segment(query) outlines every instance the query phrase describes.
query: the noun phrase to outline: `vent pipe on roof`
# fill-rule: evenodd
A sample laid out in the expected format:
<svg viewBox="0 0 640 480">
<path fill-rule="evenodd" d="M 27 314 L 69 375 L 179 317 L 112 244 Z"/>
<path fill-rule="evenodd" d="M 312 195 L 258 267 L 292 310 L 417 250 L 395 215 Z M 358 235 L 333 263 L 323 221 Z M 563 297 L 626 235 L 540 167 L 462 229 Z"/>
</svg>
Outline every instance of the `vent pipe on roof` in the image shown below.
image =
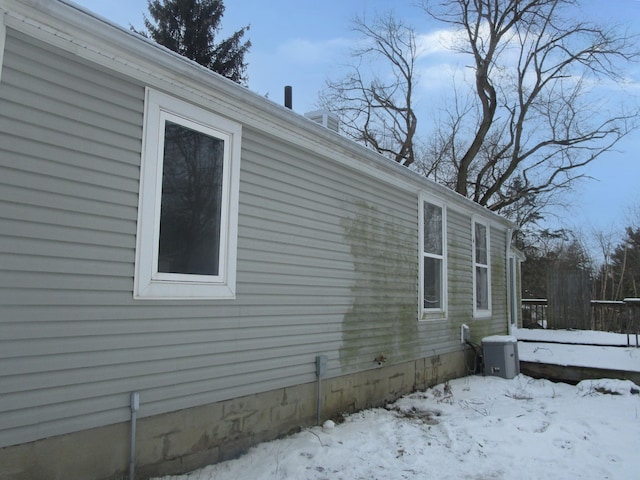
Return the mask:
<svg viewBox="0 0 640 480">
<path fill-rule="evenodd" d="M 287 108 L 292 109 L 292 87 L 290 86 L 285 86 L 284 89 L 284 106 Z"/>
</svg>

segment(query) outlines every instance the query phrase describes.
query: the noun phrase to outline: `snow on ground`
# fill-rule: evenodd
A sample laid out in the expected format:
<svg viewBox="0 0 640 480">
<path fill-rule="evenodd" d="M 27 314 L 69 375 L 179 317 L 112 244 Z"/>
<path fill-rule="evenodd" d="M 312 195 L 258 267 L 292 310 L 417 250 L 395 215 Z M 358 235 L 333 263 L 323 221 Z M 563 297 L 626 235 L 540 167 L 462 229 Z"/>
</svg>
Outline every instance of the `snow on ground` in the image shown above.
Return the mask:
<svg viewBox="0 0 640 480">
<path fill-rule="evenodd" d="M 164 480 L 264 480 L 287 479 L 303 480 L 508 479 L 640 479 L 640 389 L 629 381 L 611 380 L 584 381 L 576 386 L 534 379 L 520 374 L 514 379 L 476 376 L 459 379 L 402 398 L 385 409 L 372 409 L 348 416 L 342 424 L 311 428 L 283 439 L 258 445 L 241 458 L 211 466 L 182 476 L 164 477 Z"/>
<path fill-rule="evenodd" d="M 635 372 L 640 372 L 640 348 L 612 347 L 585 345 L 560 345 L 556 343 L 540 343 L 518 342 L 518 352 L 520 361 L 542 363 L 566 366 L 575 366 Z"/>
<path fill-rule="evenodd" d="M 636 346 L 636 335 L 627 336 L 626 334 L 596 331 L 578 330 L 560 330 L 538 329 L 520 329 L 514 329 L 514 335 L 519 340 L 530 341 L 553 342 L 572 344 L 601 345 L 606 346 Z"/>
</svg>

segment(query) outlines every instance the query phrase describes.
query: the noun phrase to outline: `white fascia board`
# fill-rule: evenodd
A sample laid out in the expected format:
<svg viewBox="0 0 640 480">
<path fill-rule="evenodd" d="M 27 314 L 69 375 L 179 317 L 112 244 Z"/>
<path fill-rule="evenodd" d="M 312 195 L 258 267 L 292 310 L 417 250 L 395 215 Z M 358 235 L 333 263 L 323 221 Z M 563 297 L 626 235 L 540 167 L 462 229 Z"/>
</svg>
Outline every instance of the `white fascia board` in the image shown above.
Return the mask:
<svg viewBox="0 0 640 480">
<path fill-rule="evenodd" d="M 178 54 L 81 7 L 68 0 L 54 0 L 47 2 L 36 0 L 0 0 L 0 9 L 7 13 L 7 27 L 16 29 L 83 58 L 139 81 L 144 85 L 178 95 L 186 100 L 210 109 L 241 123 L 332 160 L 357 171 L 418 195 L 420 191 L 428 191 L 444 199 L 450 208 L 479 215 L 502 228 L 513 227 L 510 221 L 443 186 L 336 133 L 217 74 Z"/>
</svg>

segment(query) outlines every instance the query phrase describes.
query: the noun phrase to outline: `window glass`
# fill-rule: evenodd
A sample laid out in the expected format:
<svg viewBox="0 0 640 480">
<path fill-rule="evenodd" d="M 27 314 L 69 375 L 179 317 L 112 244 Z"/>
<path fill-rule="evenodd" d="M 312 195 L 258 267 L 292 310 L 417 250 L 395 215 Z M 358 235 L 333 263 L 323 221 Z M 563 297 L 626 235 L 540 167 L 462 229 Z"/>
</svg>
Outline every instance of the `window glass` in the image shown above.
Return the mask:
<svg viewBox="0 0 640 480">
<path fill-rule="evenodd" d="M 482 225 L 483 224 L 475 223 L 476 255 L 476 263 L 487 265 L 487 249 L 486 226 Z"/>
<path fill-rule="evenodd" d="M 486 267 L 476 267 L 476 308 L 479 310 L 488 310 L 489 306 L 488 301 L 488 271 Z"/>
<path fill-rule="evenodd" d="M 224 156 L 224 141 L 190 129 L 166 120 L 165 127 L 160 223 L 158 272 L 187 274 L 218 275 L 219 271 L 221 203 Z"/>
<path fill-rule="evenodd" d="M 442 255 L 442 208 L 426 202 L 424 204 L 424 251 L 433 254 Z"/>
<path fill-rule="evenodd" d="M 478 222 L 474 222 L 473 232 L 474 236 L 474 315 L 485 316 L 491 313 L 490 298 L 491 300 L 490 281 L 489 256 L 489 233 L 487 225 Z"/>
<path fill-rule="evenodd" d="M 441 277 L 442 279 L 442 259 L 424 257 L 424 309 L 442 309 Z"/>
<path fill-rule="evenodd" d="M 446 246 L 444 242 L 444 207 L 427 201 L 422 201 L 422 234 L 423 238 L 422 253 L 422 310 L 443 313 L 445 309 L 446 295 L 444 288 L 446 284 L 446 263 L 445 254 Z"/>
</svg>

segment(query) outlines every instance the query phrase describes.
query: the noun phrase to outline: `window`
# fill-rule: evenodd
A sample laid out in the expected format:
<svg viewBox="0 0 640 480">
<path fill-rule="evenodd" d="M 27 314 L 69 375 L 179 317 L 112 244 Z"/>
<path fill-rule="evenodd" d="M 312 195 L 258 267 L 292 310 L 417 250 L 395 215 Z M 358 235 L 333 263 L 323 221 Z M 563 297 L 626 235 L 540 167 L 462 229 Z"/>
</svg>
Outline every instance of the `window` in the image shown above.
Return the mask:
<svg viewBox="0 0 640 480">
<path fill-rule="evenodd" d="M 181 299 L 186 298 L 210 299 L 235 297 L 235 277 L 241 125 L 205 110 L 148 88 L 146 92 L 137 243 L 134 297 L 139 298 Z"/>
<path fill-rule="evenodd" d="M 474 316 L 488 316 L 491 312 L 491 290 L 490 271 L 489 230 L 487 225 L 476 220 L 473 223 L 473 262 L 474 270 L 473 274 L 474 282 Z"/>
<path fill-rule="evenodd" d="M 441 318 L 446 311 L 446 277 L 446 211 L 443 205 L 421 197 L 420 216 L 421 257 L 420 261 L 421 305 L 422 316 L 436 313 Z"/>
</svg>

